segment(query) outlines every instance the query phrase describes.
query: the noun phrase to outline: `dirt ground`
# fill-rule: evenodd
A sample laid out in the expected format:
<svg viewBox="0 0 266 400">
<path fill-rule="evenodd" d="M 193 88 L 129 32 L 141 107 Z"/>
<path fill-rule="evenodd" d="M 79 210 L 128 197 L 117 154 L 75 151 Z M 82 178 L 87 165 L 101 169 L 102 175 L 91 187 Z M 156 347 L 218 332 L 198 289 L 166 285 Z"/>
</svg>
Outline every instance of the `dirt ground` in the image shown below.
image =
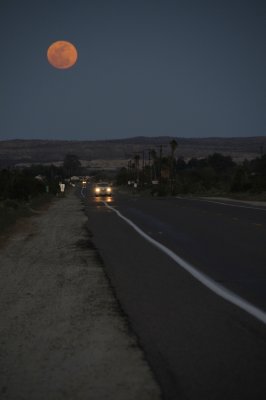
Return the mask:
<svg viewBox="0 0 266 400">
<path fill-rule="evenodd" d="M 120 309 L 96 251 L 91 244 L 86 227 L 87 219 L 84 214 L 82 204 L 72 192 L 65 198 L 56 200 L 50 208 L 39 215 L 34 216 L 15 233 L 9 239 L 0 250 L 0 383 L 0 398 L 4 400 L 59 400 L 64 399 L 81 400 L 156 400 L 160 398 L 160 391 L 146 362 L 143 354 Z"/>
</svg>

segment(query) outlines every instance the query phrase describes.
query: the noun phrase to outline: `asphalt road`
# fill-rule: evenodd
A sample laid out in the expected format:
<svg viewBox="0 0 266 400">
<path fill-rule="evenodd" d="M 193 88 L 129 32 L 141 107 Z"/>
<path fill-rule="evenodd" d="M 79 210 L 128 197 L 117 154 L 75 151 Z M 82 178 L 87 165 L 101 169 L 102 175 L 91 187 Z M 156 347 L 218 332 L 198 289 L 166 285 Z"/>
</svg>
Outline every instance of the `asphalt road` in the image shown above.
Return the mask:
<svg viewBox="0 0 266 400">
<path fill-rule="evenodd" d="M 96 199 L 84 190 L 88 224 L 93 236 L 93 240 L 102 257 L 112 284 L 115 288 L 119 301 L 140 341 L 149 362 L 162 389 L 165 399 L 264 399 L 266 394 L 266 329 L 263 323 L 231 303 L 215 294 L 194 278 L 167 255 L 146 240 L 112 210 L 104 205 L 101 199 Z M 266 309 L 266 210 L 234 203 L 224 205 L 203 200 L 174 198 L 143 198 L 136 196 L 115 196 L 111 199 L 103 199 L 139 227 L 148 235 L 171 250 L 213 280 L 260 309 Z"/>
</svg>

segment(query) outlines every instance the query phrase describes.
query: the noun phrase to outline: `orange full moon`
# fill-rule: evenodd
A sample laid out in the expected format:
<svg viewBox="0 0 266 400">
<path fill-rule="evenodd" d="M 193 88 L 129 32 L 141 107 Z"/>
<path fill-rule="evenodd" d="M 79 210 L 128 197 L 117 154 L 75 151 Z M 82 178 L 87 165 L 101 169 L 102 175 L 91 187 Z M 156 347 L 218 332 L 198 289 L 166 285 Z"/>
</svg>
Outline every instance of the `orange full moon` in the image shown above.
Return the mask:
<svg viewBox="0 0 266 400">
<path fill-rule="evenodd" d="M 78 53 L 76 48 L 72 43 L 65 41 L 57 41 L 53 43 L 52 43 L 48 49 L 47 52 L 47 57 L 50 64 L 54 67 L 60 69 L 67 69 L 72 67 L 76 62 L 78 57 Z"/>
</svg>

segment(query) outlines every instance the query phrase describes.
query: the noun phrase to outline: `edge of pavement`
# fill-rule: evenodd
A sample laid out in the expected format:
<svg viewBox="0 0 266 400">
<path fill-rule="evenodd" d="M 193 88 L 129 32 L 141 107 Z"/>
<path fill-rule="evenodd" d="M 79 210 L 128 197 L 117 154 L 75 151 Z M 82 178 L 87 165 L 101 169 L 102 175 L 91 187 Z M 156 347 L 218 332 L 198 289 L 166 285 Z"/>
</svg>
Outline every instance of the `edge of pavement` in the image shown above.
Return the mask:
<svg viewBox="0 0 266 400">
<path fill-rule="evenodd" d="M 72 190 L 63 198 L 54 202 L 42 214 L 30 217 L 30 224 L 14 233 L 0 250 L 1 262 L 0 300 L 1 304 L 0 319 L 0 393 L 3 400 L 14 400 L 25 398 L 29 400 L 83 400 L 89 398 L 96 400 L 158 400 L 162 398 L 161 391 L 139 345 L 137 337 L 132 331 L 114 292 L 96 249 L 91 241 L 87 227 L 88 222 L 81 199 L 76 196 Z"/>
</svg>

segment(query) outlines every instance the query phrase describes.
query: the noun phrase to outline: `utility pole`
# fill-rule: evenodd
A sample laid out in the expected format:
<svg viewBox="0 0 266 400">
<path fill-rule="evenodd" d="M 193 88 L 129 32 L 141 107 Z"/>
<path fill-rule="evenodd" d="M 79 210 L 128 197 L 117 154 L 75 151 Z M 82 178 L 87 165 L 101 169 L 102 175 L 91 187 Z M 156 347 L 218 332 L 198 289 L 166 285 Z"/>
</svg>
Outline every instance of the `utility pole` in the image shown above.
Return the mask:
<svg viewBox="0 0 266 400">
<path fill-rule="evenodd" d="M 138 151 L 134 152 L 135 156 L 134 155 L 135 164 L 136 180 L 139 184 L 139 163 L 140 157 L 139 153 L 141 152 Z"/>
<path fill-rule="evenodd" d="M 169 147 L 166 145 L 162 145 L 162 143 L 159 147 L 160 150 L 159 155 L 159 180 L 161 184 L 162 166 L 162 161 L 163 147 Z"/>
<path fill-rule="evenodd" d="M 152 175 L 151 160 L 151 149 L 149 149 L 148 156 L 148 161 L 150 176 L 150 185 L 152 182 Z"/>
<path fill-rule="evenodd" d="M 128 177 L 130 181 L 131 178 L 131 160 L 132 159 L 128 160 Z"/>
<path fill-rule="evenodd" d="M 162 163 L 162 145 L 160 145 L 159 158 L 159 181 L 161 185 L 161 179 Z"/>
</svg>

